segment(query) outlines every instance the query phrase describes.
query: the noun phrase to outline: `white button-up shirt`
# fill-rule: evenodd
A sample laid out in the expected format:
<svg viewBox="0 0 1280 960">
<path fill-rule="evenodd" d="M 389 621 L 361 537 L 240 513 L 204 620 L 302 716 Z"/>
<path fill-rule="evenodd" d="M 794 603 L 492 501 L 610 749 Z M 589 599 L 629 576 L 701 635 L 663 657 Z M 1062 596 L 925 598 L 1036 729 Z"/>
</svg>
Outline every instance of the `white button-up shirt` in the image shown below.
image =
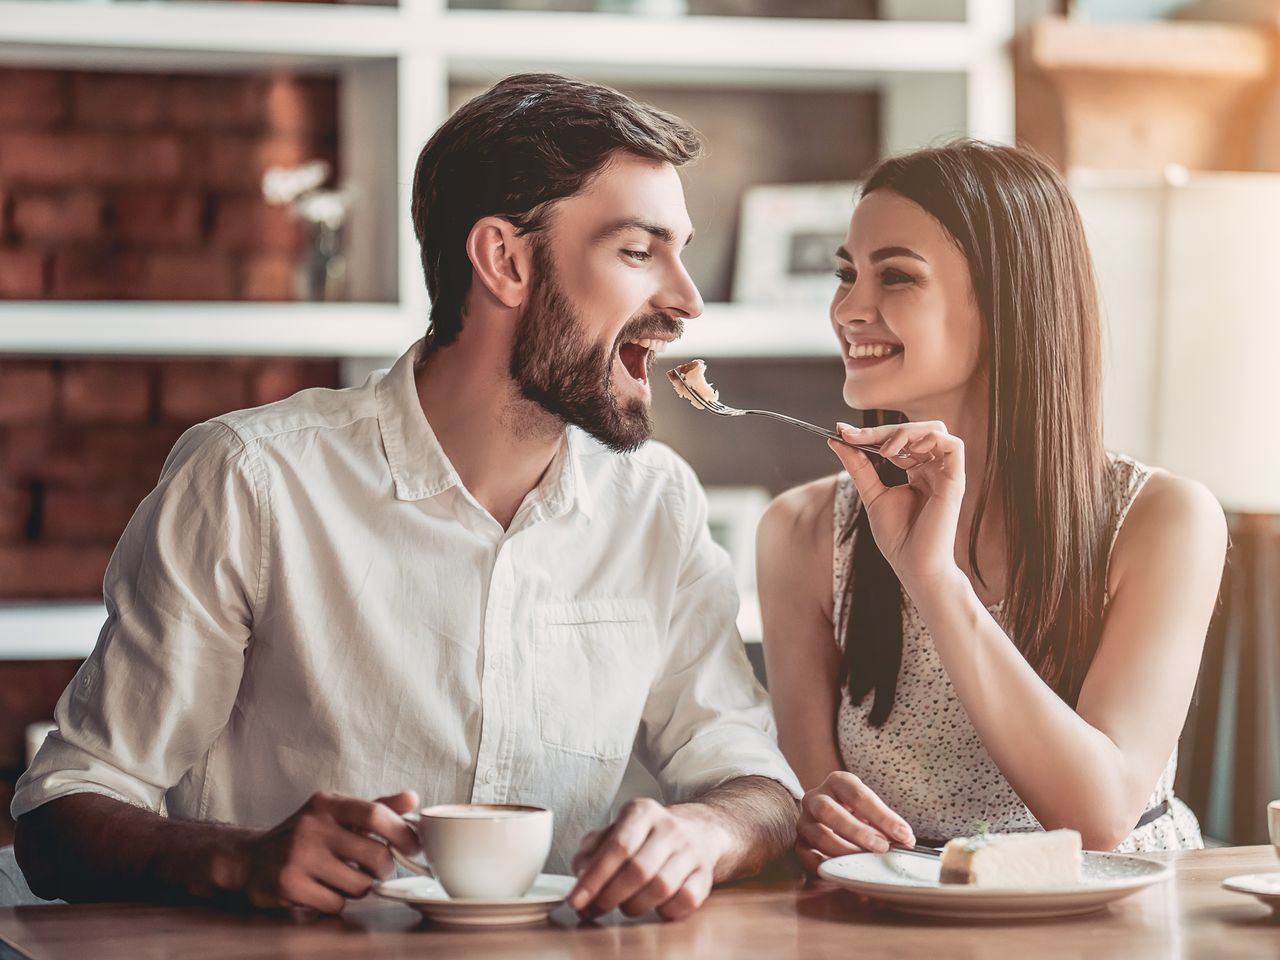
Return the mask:
<svg viewBox="0 0 1280 960">
<path fill-rule="evenodd" d="M 734 623 L 738 600 L 727 555 L 708 537 L 704 496 L 690 468 L 661 443 L 619 456 L 574 429 L 506 531 L 464 488 L 423 415 L 414 380 L 415 349 L 356 389 L 305 391 L 280 403 L 220 417 L 186 432 L 127 528 L 110 563 L 104 587 L 108 616 L 96 646 L 58 703 L 54 730 L 18 785 L 12 807 L 15 817 L 63 794 L 91 791 L 180 817 L 263 827 L 282 821 L 318 789 L 370 798 L 413 787 L 429 803 L 466 801 L 534 804 L 554 809 L 556 829 L 549 869 L 564 871 L 583 834 L 605 824 L 632 751 L 655 776 L 669 802 L 689 799 L 727 780 L 751 774 L 773 778 L 800 796 L 799 785 L 779 752 L 767 698 L 754 678 Z"/>
</svg>

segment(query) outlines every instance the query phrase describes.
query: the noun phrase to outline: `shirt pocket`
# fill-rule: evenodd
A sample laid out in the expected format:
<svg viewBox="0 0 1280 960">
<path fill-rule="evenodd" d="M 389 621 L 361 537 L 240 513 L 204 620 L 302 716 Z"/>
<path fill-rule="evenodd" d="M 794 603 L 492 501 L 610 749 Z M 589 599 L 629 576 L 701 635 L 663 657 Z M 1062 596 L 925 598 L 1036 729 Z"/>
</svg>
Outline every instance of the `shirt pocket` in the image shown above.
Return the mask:
<svg viewBox="0 0 1280 960">
<path fill-rule="evenodd" d="M 540 736 L 546 746 L 602 760 L 622 759 L 630 754 L 655 671 L 658 656 L 650 604 L 640 600 L 600 599 L 580 602 L 536 604 L 534 615 L 534 680 L 536 687 L 536 705 Z"/>
</svg>

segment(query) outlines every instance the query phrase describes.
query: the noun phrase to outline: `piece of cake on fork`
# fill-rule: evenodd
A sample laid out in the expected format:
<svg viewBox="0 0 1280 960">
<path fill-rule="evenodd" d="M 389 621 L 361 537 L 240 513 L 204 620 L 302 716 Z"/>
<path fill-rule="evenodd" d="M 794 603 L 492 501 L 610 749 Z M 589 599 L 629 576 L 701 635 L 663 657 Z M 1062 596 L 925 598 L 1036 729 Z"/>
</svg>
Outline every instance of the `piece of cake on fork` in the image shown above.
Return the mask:
<svg viewBox="0 0 1280 960">
<path fill-rule="evenodd" d="M 952 839 L 942 849 L 940 881 L 945 884 L 962 884 L 998 888 L 1037 888 L 1070 886 L 1082 882 L 1082 845 L 1080 833 L 1070 828 L 1026 833 L 990 834 Z"/>
<path fill-rule="evenodd" d="M 677 394 L 688 401 L 697 409 L 707 409 L 704 400 L 718 401 L 718 392 L 706 379 L 706 362 L 700 359 L 694 359 L 679 365 L 668 373 L 668 378 Z"/>
</svg>

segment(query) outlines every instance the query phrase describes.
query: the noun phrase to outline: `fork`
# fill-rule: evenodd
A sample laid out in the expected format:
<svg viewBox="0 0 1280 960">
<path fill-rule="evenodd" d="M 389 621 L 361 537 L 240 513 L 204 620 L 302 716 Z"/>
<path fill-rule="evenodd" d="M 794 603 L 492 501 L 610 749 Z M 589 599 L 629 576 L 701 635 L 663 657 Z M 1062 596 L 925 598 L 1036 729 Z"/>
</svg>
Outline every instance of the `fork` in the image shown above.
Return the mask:
<svg viewBox="0 0 1280 960">
<path fill-rule="evenodd" d="M 769 410 L 735 408 L 719 401 L 705 396 L 693 387 L 677 369 L 671 369 L 668 376 L 677 378 L 687 391 L 696 398 L 703 409 L 718 416 L 733 417 L 748 415 L 757 415 L 775 419 L 853 448 L 876 455 L 890 462 L 895 459 L 905 460 L 911 458 L 911 454 L 904 450 L 892 458 L 887 457 L 874 445 L 852 443 L 846 440 L 837 433 L 808 422 Z"/>
<path fill-rule="evenodd" d="M 909 846 L 904 844 L 891 843 L 890 847 L 891 851 L 896 851 L 901 853 L 918 855 L 936 859 L 940 859 L 942 855 L 942 849 L 917 844 Z"/>
</svg>

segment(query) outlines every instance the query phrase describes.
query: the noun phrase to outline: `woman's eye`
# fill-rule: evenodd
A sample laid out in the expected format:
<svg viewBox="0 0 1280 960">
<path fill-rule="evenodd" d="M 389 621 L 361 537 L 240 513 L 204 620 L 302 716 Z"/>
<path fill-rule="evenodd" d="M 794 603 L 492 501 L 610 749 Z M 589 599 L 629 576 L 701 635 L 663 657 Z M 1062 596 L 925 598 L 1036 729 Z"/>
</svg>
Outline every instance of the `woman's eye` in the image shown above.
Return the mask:
<svg viewBox="0 0 1280 960">
<path fill-rule="evenodd" d="M 882 282 L 887 286 L 894 286 L 913 282 L 914 278 L 907 274 L 897 270 L 891 269 L 886 269 L 882 274 Z"/>
<path fill-rule="evenodd" d="M 652 255 L 647 250 L 625 249 L 621 252 L 626 256 L 640 262 L 644 262 L 650 260 Z"/>
<path fill-rule="evenodd" d="M 844 268 L 839 268 L 835 271 L 835 275 L 842 284 L 852 284 L 856 282 L 857 275 L 855 270 Z"/>
</svg>

